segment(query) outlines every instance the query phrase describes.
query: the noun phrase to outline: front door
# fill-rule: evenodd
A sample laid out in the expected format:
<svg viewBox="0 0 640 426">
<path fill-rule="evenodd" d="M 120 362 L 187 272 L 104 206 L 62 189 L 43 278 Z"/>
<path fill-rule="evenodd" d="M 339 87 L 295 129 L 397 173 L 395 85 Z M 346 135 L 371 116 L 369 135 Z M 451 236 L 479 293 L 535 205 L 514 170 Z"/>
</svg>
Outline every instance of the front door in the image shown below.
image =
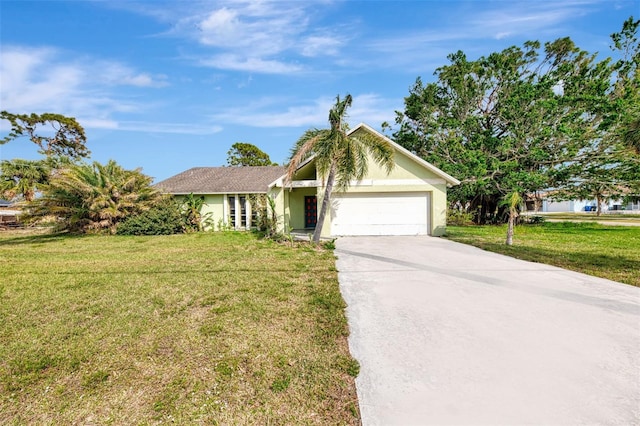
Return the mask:
<svg viewBox="0 0 640 426">
<path fill-rule="evenodd" d="M 304 212 L 305 216 L 305 228 L 315 228 L 317 221 L 317 200 L 316 196 L 304 196 L 305 204 Z"/>
</svg>

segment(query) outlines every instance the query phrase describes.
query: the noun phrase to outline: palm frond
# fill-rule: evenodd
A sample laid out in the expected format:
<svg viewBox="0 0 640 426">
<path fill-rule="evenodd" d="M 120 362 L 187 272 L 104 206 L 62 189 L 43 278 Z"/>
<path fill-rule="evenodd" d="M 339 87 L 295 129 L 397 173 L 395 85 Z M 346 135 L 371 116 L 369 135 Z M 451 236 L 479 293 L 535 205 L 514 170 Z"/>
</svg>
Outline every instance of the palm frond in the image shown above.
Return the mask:
<svg viewBox="0 0 640 426">
<path fill-rule="evenodd" d="M 327 130 L 311 129 L 305 132 L 297 141 L 292 151 L 292 155 L 287 168 L 286 179 L 287 181 L 291 181 L 298 168 L 301 164 L 312 156 L 316 154 L 317 146 L 319 142 L 327 137 Z"/>
</svg>

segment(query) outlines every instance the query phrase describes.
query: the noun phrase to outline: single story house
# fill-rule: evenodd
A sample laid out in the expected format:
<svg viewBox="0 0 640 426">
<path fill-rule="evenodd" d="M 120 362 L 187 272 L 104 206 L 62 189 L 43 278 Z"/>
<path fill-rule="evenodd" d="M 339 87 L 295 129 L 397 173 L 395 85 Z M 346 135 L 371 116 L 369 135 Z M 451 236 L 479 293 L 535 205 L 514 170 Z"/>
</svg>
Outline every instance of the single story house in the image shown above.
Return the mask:
<svg viewBox="0 0 640 426">
<path fill-rule="evenodd" d="M 408 151 L 365 124 L 360 124 L 348 133 L 368 132 L 389 142 L 394 148 L 395 168 L 389 174 L 371 159 L 366 178 L 352 183 L 344 193 L 334 189 L 331 198 L 331 205 L 323 226 L 322 237 L 349 235 L 425 235 L 440 236 L 445 232 L 447 203 L 446 198 L 447 186 L 460 184 L 458 180 Z M 252 217 L 250 197 L 256 194 L 265 194 L 274 200 L 279 230 L 309 230 L 315 228 L 324 192 L 324 182 L 316 173 L 315 160 L 311 158 L 300 166 L 291 181 L 286 181 L 286 167 L 195 167 L 158 183 L 154 186 L 163 192 L 177 196 L 192 194 L 204 196 L 203 214 L 211 214 L 213 221 L 235 229 L 247 229 L 251 227 Z"/>
</svg>

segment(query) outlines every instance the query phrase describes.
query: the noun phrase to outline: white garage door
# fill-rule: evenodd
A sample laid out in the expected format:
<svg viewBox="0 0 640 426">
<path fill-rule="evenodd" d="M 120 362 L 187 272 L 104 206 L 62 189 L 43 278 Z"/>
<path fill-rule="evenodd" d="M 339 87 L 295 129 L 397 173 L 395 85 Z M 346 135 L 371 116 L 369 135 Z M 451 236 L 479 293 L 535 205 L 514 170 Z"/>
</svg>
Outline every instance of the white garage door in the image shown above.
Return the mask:
<svg viewBox="0 0 640 426">
<path fill-rule="evenodd" d="M 335 194 L 332 198 L 332 235 L 423 235 L 428 234 L 429 224 L 429 193 L 352 193 L 350 194 Z"/>
</svg>

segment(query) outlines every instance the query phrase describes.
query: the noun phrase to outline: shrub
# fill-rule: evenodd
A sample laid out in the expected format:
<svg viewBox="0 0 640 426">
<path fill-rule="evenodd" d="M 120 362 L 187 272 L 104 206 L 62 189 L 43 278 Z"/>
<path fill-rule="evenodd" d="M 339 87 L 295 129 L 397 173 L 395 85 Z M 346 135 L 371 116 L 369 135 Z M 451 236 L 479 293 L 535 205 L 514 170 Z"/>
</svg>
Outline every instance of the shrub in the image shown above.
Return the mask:
<svg viewBox="0 0 640 426">
<path fill-rule="evenodd" d="M 264 194 L 260 194 L 250 198 L 252 209 L 256 214 L 255 223 L 257 231 L 264 233 L 265 238 L 275 239 L 279 236 L 277 230 L 277 218 L 275 201 L 270 197 Z"/>
<path fill-rule="evenodd" d="M 457 209 L 447 209 L 447 225 L 458 226 L 465 226 L 473 224 L 473 214 Z"/>
<path fill-rule="evenodd" d="M 97 162 L 90 164 L 82 163 L 69 165 L 56 171 L 47 184 L 43 186 L 41 195 L 27 204 L 22 217 L 26 223 L 37 223 L 52 216 L 56 218 L 59 229 L 77 233 L 104 232 L 115 233 L 118 225 L 129 217 L 140 214 L 157 204 L 160 198 L 159 194 L 151 185 L 152 178 L 143 174 L 138 170 L 127 170 L 111 160 L 104 165 Z"/>
<path fill-rule="evenodd" d="M 117 234 L 122 235 L 168 235 L 182 233 L 184 232 L 184 220 L 180 213 L 179 206 L 172 200 L 166 199 L 157 205 L 146 211 L 128 218 L 118 225 L 117 230 Z"/>
<path fill-rule="evenodd" d="M 524 219 L 525 223 L 529 224 L 536 225 L 544 224 L 546 219 L 542 216 L 536 215 L 532 215 L 534 216 L 529 216 Z"/>
</svg>

